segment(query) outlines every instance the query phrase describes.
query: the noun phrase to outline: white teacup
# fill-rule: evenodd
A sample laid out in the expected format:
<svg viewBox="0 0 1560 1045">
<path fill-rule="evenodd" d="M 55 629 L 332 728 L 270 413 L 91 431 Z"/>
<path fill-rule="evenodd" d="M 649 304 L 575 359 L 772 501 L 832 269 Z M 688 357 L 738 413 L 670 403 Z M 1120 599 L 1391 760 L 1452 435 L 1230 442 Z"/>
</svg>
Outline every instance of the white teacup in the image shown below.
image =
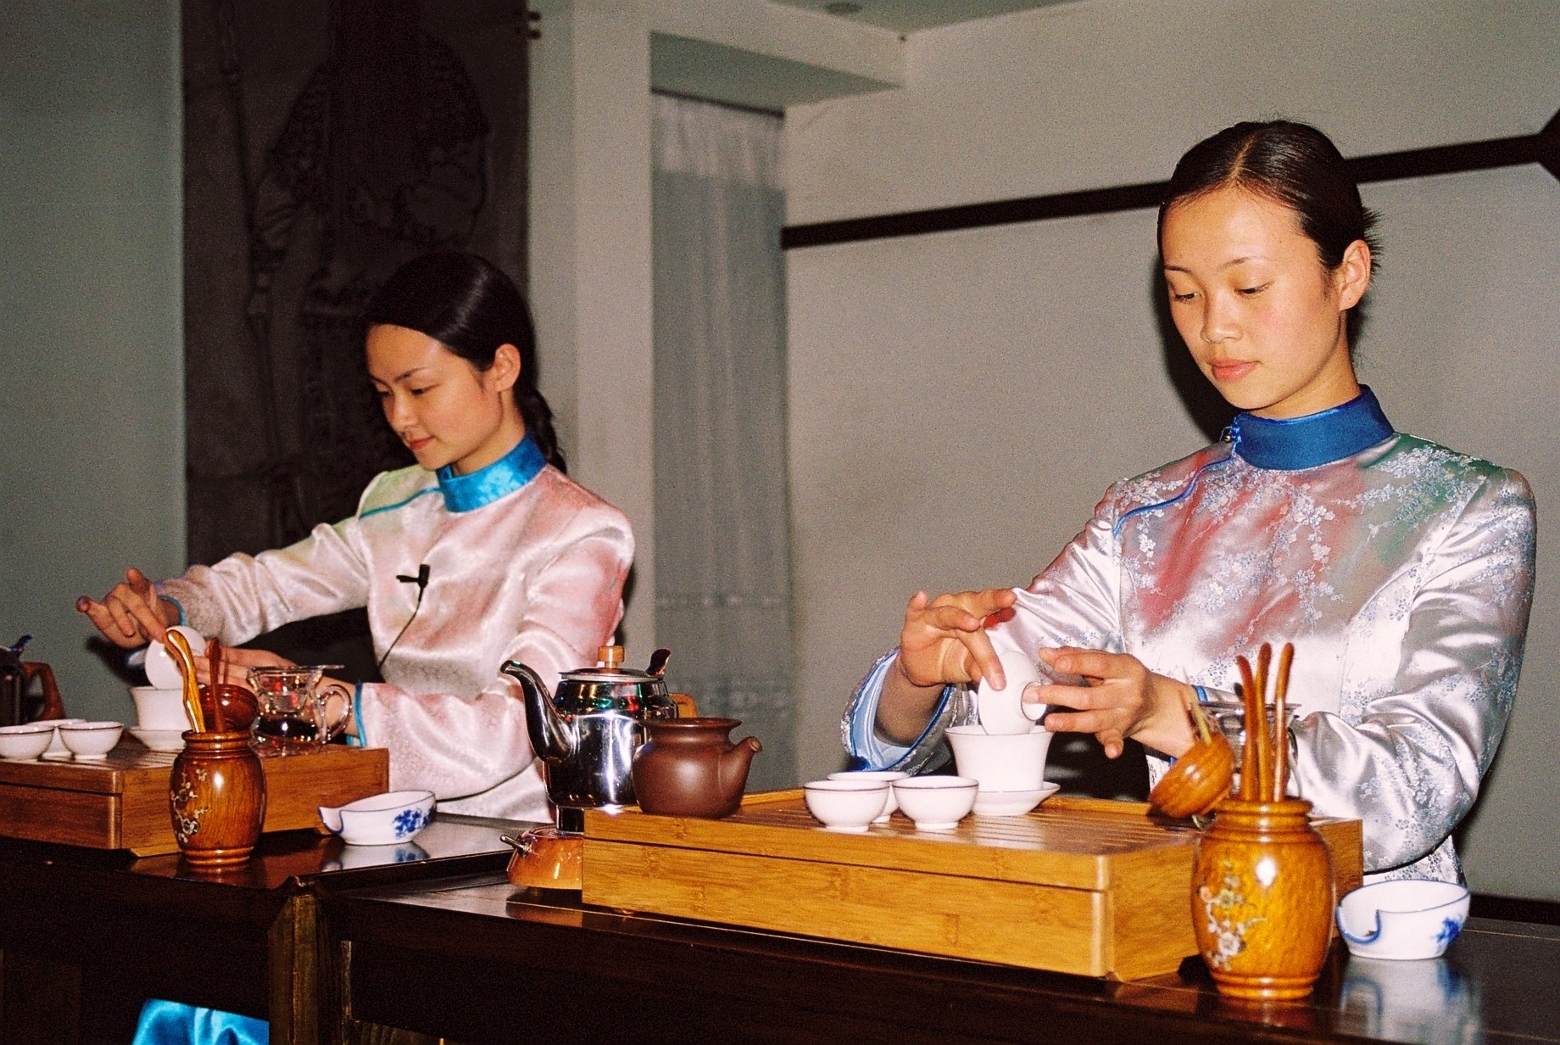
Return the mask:
<svg viewBox="0 0 1560 1045">
<path fill-rule="evenodd" d="M 151 686 L 130 687 L 137 714 L 137 727 L 142 730 L 162 732 L 182 732 L 195 728 L 189 721 L 182 689 L 161 689 Z"/>
<path fill-rule="evenodd" d="M 911 774 L 902 771 L 880 770 L 858 770 L 854 771 L 839 771 L 828 774 L 828 780 L 865 780 L 882 782 L 891 785 L 887 805 L 883 812 L 875 819 L 873 823 L 884 823 L 889 821 L 890 817 L 898 808 L 897 798 L 892 788 L 894 782 L 910 778 Z"/>
<path fill-rule="evenodd" d="M 1045 762 L 1052 735 L 1043 725 L 1035 724 L 1029 733 L 996 735 L 987 733 L 981 726 L 952 726 L 946 732 L 953 749 L 959 775 L 978 780 L 981 792 L 1005 792 L 1038 791 L 1043 787 Z"/>
</svg>

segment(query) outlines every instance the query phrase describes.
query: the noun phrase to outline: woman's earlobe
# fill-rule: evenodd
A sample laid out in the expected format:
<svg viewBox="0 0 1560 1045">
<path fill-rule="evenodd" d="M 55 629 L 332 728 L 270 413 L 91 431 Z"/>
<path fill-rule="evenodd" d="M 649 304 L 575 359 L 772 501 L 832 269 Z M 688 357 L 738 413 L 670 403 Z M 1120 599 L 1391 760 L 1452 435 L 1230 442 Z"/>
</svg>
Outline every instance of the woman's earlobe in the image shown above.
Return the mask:
<svg viewBox="0 0 1560 1045">
<path fill-rule="evenodd" d="M 1363 240 L 1355 240 L 1345 250 L 1341 261 L 1336 271 L 1341 308 L 1346 310 L 1358 304 L 1368 288 L 1371 280 L 1372 260 L 1370 246 Z"/>
<path fill-rule="evenodd" d="M 513 387 L 520 377 L 521 369 L 521 358 L 518 348 L 512 344 L 506 343 L 495 349 L 494 361 L 488 372 L 492 375 L 498 391 L 506 391 Z"/>
</svg>

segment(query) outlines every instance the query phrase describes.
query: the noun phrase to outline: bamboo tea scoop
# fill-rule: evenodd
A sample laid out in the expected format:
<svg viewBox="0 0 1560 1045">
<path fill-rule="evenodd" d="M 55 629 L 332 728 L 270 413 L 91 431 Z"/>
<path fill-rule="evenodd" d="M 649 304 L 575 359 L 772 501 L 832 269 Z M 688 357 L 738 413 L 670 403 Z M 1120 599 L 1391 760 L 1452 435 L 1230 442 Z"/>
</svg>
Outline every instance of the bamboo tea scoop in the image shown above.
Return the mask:
<svg viewBox="0 0 1560 1045">
<path fill-rule="evenodd" d="M 185 637 L 177 631 L 170 629 L 166 634 L 164 641 L 178 663 L 183 680 L 183 697 L 190 720 L 196 732 L 206 732 L 206 727 L 201 702 L 193 654 Z"/>
</svg>

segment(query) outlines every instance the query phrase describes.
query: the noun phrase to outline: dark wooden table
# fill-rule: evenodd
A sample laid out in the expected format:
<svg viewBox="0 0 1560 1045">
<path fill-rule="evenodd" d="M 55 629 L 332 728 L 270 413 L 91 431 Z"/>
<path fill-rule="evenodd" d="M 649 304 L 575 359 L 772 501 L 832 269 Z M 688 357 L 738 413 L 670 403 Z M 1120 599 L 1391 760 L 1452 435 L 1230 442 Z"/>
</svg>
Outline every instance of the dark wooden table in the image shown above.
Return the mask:
<svg viewBox="0 0 1560 1045">
<path fill-rule="evenodd" d="M 0 1039 L 7 1045 L 29 1043 L 130 1042 L 142 1001 L 158 997 L 269 1019 L 276 1045 L 305 1045 L 334 1038 L 339 1016 L 334 950 L 324 950 L 317 898 L 323 890 L 374 887 L 471 873 L 501 871 L 511 851 L 499 838 L 515 824 L 441 815 L 410 844 L 348 847 L 338 838 L 301 830 L 264 836 L 251 862 L 235 872 L 216 877 L 193 874 L 177 854 L 138 859 L 130 854 L 0 838 L 0 1006 Z"/>
<path fill-rule="evenodd" d="M 531 1040 L 550 1042 L 938 1042 L 1188 1043 L 1388 1041 L 1422 1043 L 1560 1042 L 1560 927 L 1475 917 L 1440 961 L 1391 963 L 1354 960 L 1337 946 L 1313 998 L 1303 1004 L 1251 1008 L 1220 999 L 1197 959 L 1189 960 L 1177 974 L 1131 983 L 1108 982 L 584 907 L 567 895 L 517 890 L 499 875 L 327 895 L 322 906 L 343 953 L 345 1038 L 372 1041 L 372 1025 L 387 1025 L 476 1045 Z M 775 903 L 806 902 L 802 897 L 775 897 Z"/>
</svg>

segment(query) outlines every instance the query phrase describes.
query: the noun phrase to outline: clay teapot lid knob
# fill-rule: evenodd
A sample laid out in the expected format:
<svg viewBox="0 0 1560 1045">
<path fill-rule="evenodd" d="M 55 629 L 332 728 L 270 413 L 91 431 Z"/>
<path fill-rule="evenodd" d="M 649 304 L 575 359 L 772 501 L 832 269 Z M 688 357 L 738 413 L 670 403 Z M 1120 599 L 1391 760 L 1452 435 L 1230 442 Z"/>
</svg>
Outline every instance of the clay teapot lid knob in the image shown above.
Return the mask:
<svg viewBox="0 0 1560 1045">
<path fill-rule="evenodd" d="M 624 647 L 613 645 L 605 645 L 598 648 L 598 666 L 611 670 L 618 668 L 624 661 Z"/>
</svg>

